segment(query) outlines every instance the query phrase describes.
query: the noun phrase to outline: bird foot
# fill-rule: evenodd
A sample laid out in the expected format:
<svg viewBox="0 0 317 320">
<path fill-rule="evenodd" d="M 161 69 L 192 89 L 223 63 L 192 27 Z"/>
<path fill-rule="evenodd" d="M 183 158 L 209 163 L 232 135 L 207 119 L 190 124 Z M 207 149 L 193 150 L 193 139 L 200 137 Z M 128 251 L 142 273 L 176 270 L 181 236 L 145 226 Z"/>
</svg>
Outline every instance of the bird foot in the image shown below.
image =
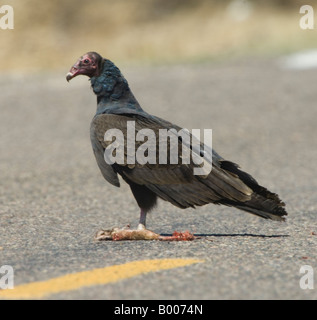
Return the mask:
<svg viewBox="0 0 317 320">
<path fill-rule="evenodd" d="M 97 232 L 94 239 L 99 241 L 106 240 L 111 240 L 115 241 L 124 240 L 150 240 L 171 241 L 191 241 L 197 238 L 192 234 L 187 231 L 183 232 L 179 232 L 175 231 L 172 236 L 162 236 L 154 232 L 144 228 L 140 228 L 140 225 L 137 230 L 131 229 L 130 230 L 130 225 L 123 228 L 117 228 L 115 227 L 111 229 L 107 230 L 101 230 Z"/>
</svg>

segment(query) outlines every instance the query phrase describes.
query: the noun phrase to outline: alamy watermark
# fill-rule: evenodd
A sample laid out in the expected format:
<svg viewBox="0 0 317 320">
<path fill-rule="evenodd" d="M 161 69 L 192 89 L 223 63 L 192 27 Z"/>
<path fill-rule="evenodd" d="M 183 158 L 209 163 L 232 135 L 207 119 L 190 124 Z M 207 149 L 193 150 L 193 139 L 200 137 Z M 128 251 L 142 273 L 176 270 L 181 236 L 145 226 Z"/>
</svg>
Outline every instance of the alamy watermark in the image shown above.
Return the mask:
<svg viewBox="0 0 317 320">
<path fill-rule="evenodd" d="M 303 274 L 303 276 L 301 276 L 299 283 L 300 288 L 304 290 L 306 289 L 310 289 L 310 290 L 314 289 L 314 270 L 312 266 L 308 265 L 302 265 L 299 271 L 300 274 Z"/>
<path fill-rule="evenodd" d="M 0 7 L 0 29 L 6 30 L 7 29 L 14 29 L 14 11 L 12 6 L 8 5 L 3 5 L 1 6 Z"/>
<path fill-rule="evenodd" d="M 314 10 L 312 6 L 310 5 L 304 5 L 300 7 L 299 13 L 304 15 L 300 18 L 299 24 L 300 28 L 304 30 L 309 29 L 314 29 Z"/>
<path fill-rule="evenodd" d="M 14 29 L 14 11 L 12 6 L 8 5 L 3 5 L 1 6 L 0 7 L 0 29 L 6 30 L 7 29 Z M 299 13 L 303 15 L 300 19 L 299 24 L 300 28 L 304 30 L 309 29 L 314 29 L 314 10 L 312 6 L 310 5 L 302 5 L 300 8 Z"/>
<path fill-rule="evenodd" d="M 141 165 L 150 164 L 182 164 L 186 165 L 190 164 L 194 164 L 193 175 L 208 175 L 212 169 L 212 129 L 204 129 L 204 144 L 200 140 L 200 129 L 193 129 L 191 133 L 186 129 L 180 129 L 178 132 L 175 128 L 167 129 L 159 129 L 155 131 L 149 128 L 144 128 L 136 131 L 136 121 L 127 121 L 127 128 L 125 133 L 119 129 L 113 128 L 106 131 L 104 135 L 104 141 L 109 143 L 104 152 L 104 158 L 107 164 L 135 165 L 137 163 Z"/>
<path fill-rule="evenodd" d="M 4 265 L 0 266 L 0 289 L 13 289 L 14 287 L 14 271 L 12 266 L 8 265 Z"/>
</svg>

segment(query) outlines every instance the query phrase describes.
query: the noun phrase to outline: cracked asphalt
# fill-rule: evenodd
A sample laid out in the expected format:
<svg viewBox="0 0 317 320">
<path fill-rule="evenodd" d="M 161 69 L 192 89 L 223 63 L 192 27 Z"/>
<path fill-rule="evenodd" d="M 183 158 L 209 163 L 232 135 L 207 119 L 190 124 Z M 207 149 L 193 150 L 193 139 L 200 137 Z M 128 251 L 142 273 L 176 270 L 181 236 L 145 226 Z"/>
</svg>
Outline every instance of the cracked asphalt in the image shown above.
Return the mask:
<svg viewBox="0 0 317 320">
<path fill-rule="evenodd" d="M 284 69 L 277 59 L 245 59 L 236 61 L 194 65 L 179 65 L 155 67 L 135 67 L 119 66 L 142 107 L 149 112 L 189 129 L 213 129 L 213 147 L 223 157 L 237 163 L 266 187 L 279 194 L 285 203 L 289 214 L 286 224 L 264 220 L 233 208 L 210 205 L 194 209 L 181 210 L 162 200 L 148 218 L 148 228 L 162 234 L 188 230 L 200 235 L 200 239 L 190 242 L 129 241 L 117 242 L 94 242 L 93 237 L 97 230 L 114 226 L 137 225 L 139 216 L 138 208 L 127 185 L 123 182 L 120 189 L 113 187 L 102 178 L 94 158 L 89 139 L 89 127 L 96 108 L 96 99 L 86 78 L 76 78 L 70 83 L 66 82 L 65 75 L 71 65 L 65 65 L 65 71 L 55 73 L 0 76 L 1 97 L 0 110 L 0 265 L 11 265 L 14 270 L 14 286 L 41 281 L 73 273 L 122 264 L 140 260 L 163 259 L 197 259 L 203 262 L 169 270 L 161 270 L 110 283 L 54 293 L 47 299 L 317 299 L 317 289 L 303 289 L 299 286 L 301 265 L 309 265 L 317 274 L 317 205 L 317 108 L 316 69 L 298 70 Z"/>
</svg>

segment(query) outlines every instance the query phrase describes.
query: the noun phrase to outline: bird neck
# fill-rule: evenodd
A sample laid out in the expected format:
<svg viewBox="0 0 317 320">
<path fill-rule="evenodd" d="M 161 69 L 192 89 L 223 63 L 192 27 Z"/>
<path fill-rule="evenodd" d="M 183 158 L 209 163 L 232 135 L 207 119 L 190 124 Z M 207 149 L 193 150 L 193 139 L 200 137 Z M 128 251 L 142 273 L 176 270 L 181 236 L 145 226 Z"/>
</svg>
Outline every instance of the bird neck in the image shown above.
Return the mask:
<svg viewBox="0 0 317 320">
<path fill-rule="evenodd" d="M 119 69 L 110 61 L 104 58 L 104 61 L 101 74 L 97 77 L 93 77 L 90 79 L 92 88 L 94 92 L 97 96 L 97 109 L 105 109 L 109 108 L 113 109 L 114 106 L 120 107 L 124 107 L 128 104 L 130 108 L 134 105 L 135 108 L 140 108 L 139 104 L 133 95 L 130 89 L 127 81 L 121 73 Z"/>
</svg>

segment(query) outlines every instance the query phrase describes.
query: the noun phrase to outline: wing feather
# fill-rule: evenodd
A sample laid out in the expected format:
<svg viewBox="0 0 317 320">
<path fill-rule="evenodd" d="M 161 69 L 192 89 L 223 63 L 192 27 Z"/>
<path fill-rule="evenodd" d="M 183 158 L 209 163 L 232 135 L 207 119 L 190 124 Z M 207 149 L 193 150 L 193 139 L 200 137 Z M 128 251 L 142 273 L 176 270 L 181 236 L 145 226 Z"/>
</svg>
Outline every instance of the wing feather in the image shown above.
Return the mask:
<svg viewBox="0 0 317 320">
<path fill-rule="evenodd" d="M 98 164 L 105 178 L 112 184 L 117 184 L 115 176 L 117 172 L 121 174 L 126 181 L 130 181 L 140 185 L 144 185 L 157 194 L 161 198 L 170 202 L 179 207 L 183 208 L 203 205 L 210 202 L 217 203 L 224 199 L 243 202 L 251 199 L 252 190 L 236 175 L 232 174 L 221 168 L 221 163 L 222 159 L 215 153 L 209 149 L 209 159 L 213 159 L 213 167 L 211 172 L 205 176 L 200 176 L 194 175 L 194 168 L 198 166 L 191 159 L 189 164 L 182 164 L 182 140 L 178 139 L 178 163 L 159 164 L 159 149 L 158 147 L 160 134 L 159 129 L 169 129 L 174 128 L 178 132 L 181 128 L 161 119 L 151 116 L 146 117 L 136 114 L 125 115 L 113 114 L 99 114 L 93 119 L 92 126 L 93 145 Z M 134 141 L 135 145 L 133 145 L 127 141 L 127 125 L 128 121 L 134 121 L 136 135 L 141 130 L 146 128 L 154 131 L 156 139 L 153 141 L 146 141 L 148 149 L 155 150 L 155 155 L 156 159 L 155 163 L 149 163 L 141 164 L 137 162 L 133 164 L 127 162 L 128 155 L 139 149 L 145 141 Z M 110 129 L 119 129 L 123 133 L 125 146 L 124 151 L 124 162 L 113 166 L 102 163 L 100 147 L 103 151 L 113 142 L 104 140 L 105 132 Z M 167 160 L 169 160 L 169 143 L 167 143 Z M 191 148 L 191 144 L 185 147 Z"/>
</svg>

